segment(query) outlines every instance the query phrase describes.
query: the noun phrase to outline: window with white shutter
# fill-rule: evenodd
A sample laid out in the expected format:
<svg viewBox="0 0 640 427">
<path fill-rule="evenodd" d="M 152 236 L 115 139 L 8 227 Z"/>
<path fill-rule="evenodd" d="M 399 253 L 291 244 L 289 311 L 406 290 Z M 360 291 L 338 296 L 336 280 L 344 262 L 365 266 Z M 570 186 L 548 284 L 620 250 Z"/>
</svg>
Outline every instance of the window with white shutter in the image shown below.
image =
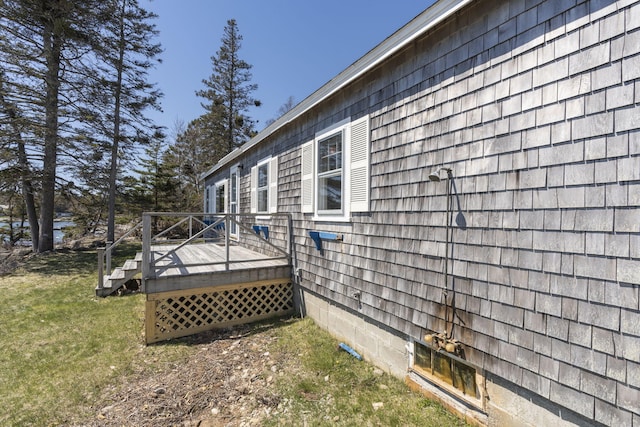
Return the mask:
<svg viewBox="0 0 640 427">
<path fill-rule="evenodd" d="M 257 213 L 257 196 L 258 174 L 258 166 L 251 167 L 250 182 L 250 213 Z"/>
<path fill-rule="evenodd" d="M 328 221 L 348 221 L 352 212 L 369 212 L 370 198 L 370 136 L 369 117 L 366 116 L 352 122 L 348 119 L 317 133 L 315 139 L 301 146 L 301 212 L 314 214 L 314 220 Z"/>
<path fill-rule="evenodd" d="M 350 206 L 351 212 L 365 212 L 369 211 L 369 184 L 370 180 L 369 176 L 369 124 L 368 115 L 351 123 L 350 154 Z"/>
<path fill-rule="evenodd" d="M 227 179 L 215 183 L 214 191 L 213 200 L 212 212 L 219 213 L 226 213 L 228 210 L 228 208 Z"/>
<path fill-rule="evenodd" d="M 251 169 L 251 213 L 273 213 L 277 212 L 278 190 L 278 157 L 264 159 Z"/>
<path fill-rule="evenodd" d="M 269 163 L 268 180 L 268 209 L 269 213 L 276 213 L 278 205 L 278 157 L 273 157 Z"/>
<path fill-rule="evenodd" d="M 301 209 L 303 213 L 313 213 L 314 209 L 314 141 L 303 144 L 301 148 L 302 153 L 301 154 L 302 161 L 301 168 L 302 179 L 301 186 L 301 194 L 302 204 Z"/>
<path fill-rule="evenodd" d="M 318 213 L 325 215 L 342 215 L 344 211 L 344 181 L 343 152 L 344 132 L 341 130 L 317 141 L 317 161 L 315 165 L 317 169 L 316 196 Z"/>
</svg>

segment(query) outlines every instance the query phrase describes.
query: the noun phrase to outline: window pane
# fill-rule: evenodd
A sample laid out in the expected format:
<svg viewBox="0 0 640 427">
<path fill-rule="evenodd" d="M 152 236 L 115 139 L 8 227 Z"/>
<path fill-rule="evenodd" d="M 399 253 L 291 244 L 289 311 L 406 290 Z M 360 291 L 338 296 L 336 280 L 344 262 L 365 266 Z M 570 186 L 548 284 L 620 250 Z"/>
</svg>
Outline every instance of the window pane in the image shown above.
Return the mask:
<svg viewBox="0 0 640 427">
<path fill-rule="evenodd" d="M 230 198 L 232 203 L 236 202 L 237 196 L 237 175 L 238 174 L 235 173 L 231 174 L 231 196 Z"/>
<path fill-rule="evenodd" d="M 216 189 L 216 212 L 219 213 L 223 213 L 225 209 L 225 187 L 223 186 L 218 186 Z"/>
<path fill-rule="evenodd" d="M 325 172 L 329 170 L 328 165 L 328 146 L 325 141 L 320 141 L 318 145 L 318 172 Z"/>
<path fill-rule="evenodd" d="M 258 167 L 258 188 L 266 188 L 268 185 L 268 164 L 264 164 Z"/>
<path fill-rule="evenodd" d="M 268 210 L 268 193 L 267 189 L 259 189 L 257 192 L 258 204 L 257 211 L 260 212 L 267 212 Z"/>
<path fill-rule="evenodd" d="M 477 393 L 476 380 L 476 370 L 473 368 L 460 363 L 453 362 L 454 364 L 454 386 L 465 394 L 474 397 L 478 397 Z"/>
<path fill-rule="evenodd" d="M 334 175 L 336 176 L 319 177 L 318 184 L 318 204 L 319 210 L 342 210 L 342 175 Z"/>
<path fill-rule="evenodd" d="M 451 365 L 451 359 L 445 355 L 439 352 L 434 352 L 434 356 L 433 373 L 436 377 L 445 382 L 449 384 L 453 384 Z"/>
<path fill-rule="evenodd" d="M 326 172 L 342 168 L 342 133 L 340 132 L 328 138 L 318 141 L 318 169 L 319 173 Z"/>
<path fill-rule="evenodd" d="M 415 352 L 414 365 L 424 370 L 429 371 L 431 370 L 431 350 L 427 347 L 416 342 L 415 345 Z"/>
</svg>

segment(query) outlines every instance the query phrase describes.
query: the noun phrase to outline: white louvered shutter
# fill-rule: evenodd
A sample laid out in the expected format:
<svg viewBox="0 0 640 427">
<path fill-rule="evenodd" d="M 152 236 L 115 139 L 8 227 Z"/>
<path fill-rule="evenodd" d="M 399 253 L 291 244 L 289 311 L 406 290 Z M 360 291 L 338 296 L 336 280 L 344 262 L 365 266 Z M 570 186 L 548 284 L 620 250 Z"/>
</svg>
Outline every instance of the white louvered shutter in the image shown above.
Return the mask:
<svg viewBox="0 0 640 427">
<path fill-rule="evenodd" d="M 229 212 L 229 200 L 230 189 L 229 180 L 225 178 L 224 183 L 224 204 L 225 204 L 224 208 L 224 212 L 227 213 Z"/>
<path fill-rule="evenodd" d="M 209 206 L 208 208 L 210 213 L 216 213 L 217 211 L 217 185 L 212 185 L 210 188 L 210 195 Z"/>
<path fill-rule="evenodd" d="M 366 116 L 351 123 L 350 160 L 350 208 L 351 212 L 365 212 L 369 211 L 370 176 L 369 165 L 370 150 L 369 123 L 369 117 Z"/>
<path fill-rule="evenodd" d="M 258 168 L 259 167 L 255 166 L 251 168 L 250 185 L 250 213 L 257 213 L 257 195 L 258 173 Z"/>
<path fill-rule="evenodd" d="M 313 213 L 314 205 L 314 146 L 313 141 L 303 144 L 301 150 L 301 210 L 304 213 Z"/>
<path fill-rule="evenodd" d="M 269 162 L 269 177 L 268 200 L 268 209 L 269 213 L 273 213 L 277 212 L 278 196 L 278 157 L 273 157 Z"/>
</svg>

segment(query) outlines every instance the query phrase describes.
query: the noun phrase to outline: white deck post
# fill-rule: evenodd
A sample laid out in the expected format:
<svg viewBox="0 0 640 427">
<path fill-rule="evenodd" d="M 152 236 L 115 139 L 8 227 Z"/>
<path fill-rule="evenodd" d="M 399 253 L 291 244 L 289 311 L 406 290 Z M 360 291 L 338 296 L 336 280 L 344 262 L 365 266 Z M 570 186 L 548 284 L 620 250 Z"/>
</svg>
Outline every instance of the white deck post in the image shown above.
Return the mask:
<svg viewBox="0 0 640 427">
<path fill-rule="evenodd" d="M 224 229 L 225 235 L 225 254 L 226 252 L 225 261 L 225 270 L 227 271 L 229 270 L 230 250 L 230 240 L 229 236 L 230 226 L 230 222 L 231 220 L 229 215 L 227 214 L 225 217 Z"/>
<path fill-rule="evenodd" d="M 105 249 L 103 248 L 97 248 L 98 262 L 98 289 L 103 289 L 104 285 L 104 257 Z"/>
<path fill-rule="evenodd" d="M 287 228 L 287 240 L 286 238 L 287 256 L 288 264 L 291 265 L 292 263 L 293 246 L 292 244 L 293 240 L 292 236 L 293 230 L 292 218 L 291 214 L 287 214 L 286 218 Z"/>
<path fill-rule="evenodd" d="M 142 245 L 142 291 L 146 293 L 146 280 L 149 276 L 150 269 L 151 255 L 150 251 L 151 229 L 151 217 L 149 213 L 143 213 L 143 222 Z"/>
<path fill-rule="evenodd" d="M 106 251 L 105 249 L 106 257 L 106 271 L 110 274 L 112 273 L 111 266 L 111 259 L 113 242 L 109 241 L 106 241 Z"/>
</svg>

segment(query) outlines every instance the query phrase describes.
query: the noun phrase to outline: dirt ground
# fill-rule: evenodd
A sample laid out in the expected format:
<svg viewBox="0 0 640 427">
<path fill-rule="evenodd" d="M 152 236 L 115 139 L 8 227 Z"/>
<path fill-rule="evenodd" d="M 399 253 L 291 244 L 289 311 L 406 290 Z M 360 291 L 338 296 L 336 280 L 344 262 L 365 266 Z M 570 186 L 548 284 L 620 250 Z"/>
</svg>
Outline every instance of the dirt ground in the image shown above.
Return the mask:
<svg viewBox="0 0 640 427">
<path fill-rule="evenodd" d="M 170 365 L 157 369 L 151 360 L 141 361 L 137 372 L 123 384 L 113 386 L 104 393 L 102 401 L 94 407 L 95 419 L 80 423 L 84 426 L 181 426 L 190 427 L 237 426 L 258 426 L 266 416 L 287 410 L 287 402 L 275 393 L 272 386 L 276 376 L 293 375 L 297 368 L 295 358 L 270 354 L 266 348 L 276 339 L 273 329 L 265 328 L 256 330 L 254 326 L 238 326 L 227 330 L 207 332 L 188 339 L 190 345 L 196 348 L 195 353 L 181 366 Z"/>
<path fill-rule="evenodd" d="M 231 328 L 206 332 L 180 340 L 193 348 L 191 356 L 182 364 L 160 364 L 151 356 L 149 360 L 139 360 L 134 368 L 134 374 L 126 376 L 126 382 L 114 384 L 104 391 L 101 400 L 90 409 L 95 415 L 90 419 L 78 420 L 75 425 L 92 427 L 113 426 L 145 426 L 164 427 L 173 426 L 196 427 L 233 426 L 260 426 L 265 417 L 287 411 L 287 402 L 275 393 L 274 380 L 279 376 L 294 375 L 299 366 L 295 358 L 282 353 L 272 354 L 268 351 L 269 345 L 276 340 L 276 331 L 267 324 L 261 326 L 251 325 L 241 325 Z M 0 275 L 11 273 L 33 254 L 27 249 L 10 250 L 0 247 Z M 157 345 L 172 345 L 165 342 Z"/>
</svg>

